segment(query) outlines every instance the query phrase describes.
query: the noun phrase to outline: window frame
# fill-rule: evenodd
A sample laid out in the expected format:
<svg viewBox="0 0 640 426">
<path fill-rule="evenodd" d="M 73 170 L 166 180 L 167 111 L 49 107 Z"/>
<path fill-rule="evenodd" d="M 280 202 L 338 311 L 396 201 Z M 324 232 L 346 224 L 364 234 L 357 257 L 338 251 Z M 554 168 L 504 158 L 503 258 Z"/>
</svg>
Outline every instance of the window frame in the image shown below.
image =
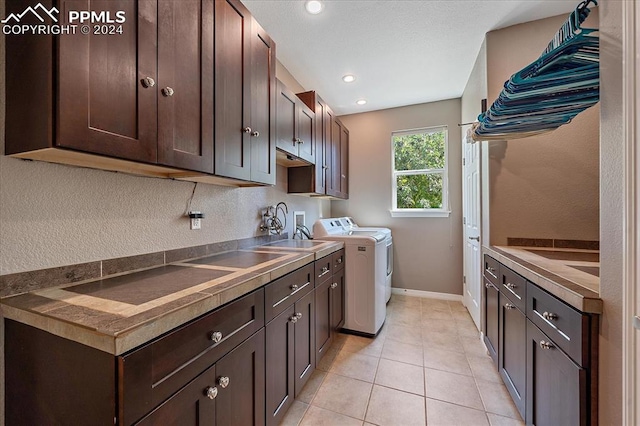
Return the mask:
<svg viewBox="0 0 640 426">
<path fill-rule="evenodd" d="M 392 217 L 448 217 L 451 212 L 449 206 L 449 186 L 448 171 L 449 167 L 448 152 L 448 125 L 439 125 L 420 128 L 395 131 L 391 132 L 391 156 L 392 178 L 392 208 L 390 211 Z M 395 167 L 395 150 L 394 137 L 418 134 L 431 133 L 437 133 L 444 132 L 444 157 L 445 161 L 444 168 L 440 169 L 419 169 L 398 171 Z M 442 208 L 397 208 L 397 177 L 404 175 L 426 175 L 429 174 L 442 174 Z"/>
</svg>

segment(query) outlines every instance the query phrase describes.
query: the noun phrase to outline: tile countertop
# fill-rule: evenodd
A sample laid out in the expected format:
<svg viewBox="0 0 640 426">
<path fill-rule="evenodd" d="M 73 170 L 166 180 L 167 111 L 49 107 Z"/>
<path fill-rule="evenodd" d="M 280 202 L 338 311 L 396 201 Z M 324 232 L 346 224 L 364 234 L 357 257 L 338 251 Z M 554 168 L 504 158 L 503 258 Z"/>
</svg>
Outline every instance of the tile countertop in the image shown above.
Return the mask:
<svg viewBox="0 0 640 426">
<path fill-rule="evenodd" d="M 592 250 L 566 249 L 531 247 L 499 246 L 482 247 L 483 253 L 487 254 L 532 282 L 582 312 L 602 314 L 602 301 L 599 296 L 599 277 L 588 272 L 599 269 L 599 252 Z"/>
<path fill-rule="evenodd" d="M 226 252 L 212 256 L 173 263 L 163 266 L 82 283 L 76 283 L 34 291 L 0 300 L 3 316 L 24 323 L 57 335 L 115 355 L 120 355 L 212 310 L 256 289 L 284 275 L 342 248 L 343 242 L 325 241 L 302 242 L 289 240 L 282 240 L 277 242 L 242 250 Z"/>
</svg>

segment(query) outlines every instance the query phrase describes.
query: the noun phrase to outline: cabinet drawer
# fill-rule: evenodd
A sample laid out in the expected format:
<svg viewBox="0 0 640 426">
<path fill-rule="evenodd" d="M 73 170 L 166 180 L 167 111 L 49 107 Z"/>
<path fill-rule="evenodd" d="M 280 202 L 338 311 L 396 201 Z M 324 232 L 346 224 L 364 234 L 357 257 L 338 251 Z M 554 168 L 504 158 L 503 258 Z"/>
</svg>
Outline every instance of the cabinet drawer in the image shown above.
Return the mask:
<svg viewBox="0 0 640 426">
<path fill-rule="evenodd" d="M 345 260 L 345 253 L 344 249 L 342 249 L 332 254 L 333 271 L 335 272 L 344 268 Z"/>
<path fill-rule="evenodd" d="M 588 350 L 582 351 L 583 343 L 588 343 L 588 316 L 580 313 L 533 284 L 529 282 L 527 292 L 527 317 L 545 333 L 559 347 L 581 366 L 585 366 L 588 361 Z"/>
<path fill-rule="evenodd" d="M 524 313 L 526 309 L 526 289 L 527 283 L 526 279 L 501 264 L 500 269 L 500 292 L 504 294 Z"/>
<path fill-rule="evenodd" d="M 119 416 L 124 424 L 131 424 L 166 399 L 223 356 L 264 326 L 264 291 L 260 289 L 206 315 L 175 329 L 162 337 L 118 358 L 119 389 Z"/>
<path fill-rule="evenodd" d="M 333 255 L 329 255 L 315 261 L 315 284 L 319 285 L 326 280 L 331 278 L 331 276 L 333 269 Z"/>
<path fill-rule="evenodd" d="M 285 310 L 308 292 L 314 288 L 314 264 L 308 264 L 308 265 L 286 275 L 272 282 L 265 287 L 265 321 L 268 322 Z"/>
<path fill-rule="evenodd" d="M 483 275 L 492 283 L 497 286 L 499 285 L 499 275 L 500 271 L 499 262 L 489 256 L 485 254 L 484 256 L 483 269 Z"/>
</svg>

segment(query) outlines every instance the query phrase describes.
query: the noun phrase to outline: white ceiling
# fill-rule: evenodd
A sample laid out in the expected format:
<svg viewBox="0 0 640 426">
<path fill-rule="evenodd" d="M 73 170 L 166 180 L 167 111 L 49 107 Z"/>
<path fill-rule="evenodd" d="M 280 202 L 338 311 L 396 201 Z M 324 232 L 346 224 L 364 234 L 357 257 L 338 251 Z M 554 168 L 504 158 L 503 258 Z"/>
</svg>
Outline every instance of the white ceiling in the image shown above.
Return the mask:
<svg viewBox="0 0 640 426">
<path fill-rule="evenodd" d="M 317 15 L 308 14 L 304 8 L 305 0 L 243 0 L 243 2 L 277 44 L 277 58 L 307 90 L 316 90 L 338 115 L 374 110 L 461 97 L 486 32 L 524 22 L 572 12 L 580 0 L 398 0 L 390 1 L 362 0 L 324 0 L 324 11 Z M 358 80 L 348 85 L 340 79 L 347 73 L 355 74 Z M 355 105 L 357 99 L 367 99 L 367 104 L 363 106 Z"/>
</svg>

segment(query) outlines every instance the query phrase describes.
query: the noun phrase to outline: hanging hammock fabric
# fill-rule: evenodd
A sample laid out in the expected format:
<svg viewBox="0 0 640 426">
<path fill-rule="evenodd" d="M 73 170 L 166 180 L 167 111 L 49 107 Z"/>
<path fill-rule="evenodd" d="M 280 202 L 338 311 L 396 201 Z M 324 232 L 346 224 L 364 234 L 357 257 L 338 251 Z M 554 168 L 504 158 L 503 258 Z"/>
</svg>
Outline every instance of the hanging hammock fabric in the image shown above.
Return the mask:
<svg viewBox="0 0 640 426">
<path fill-rule="evenodd" d="M 474 140 L 506 140 L 527 137 L 550 131 L 570 122 L 576 115 L 599 102 L 599 37 L 593 34 L 597 30 L 580 27 L 591 11 L 587 6 L 591 3 L 597 4 L 597 0 L 584 0 L 572 13 L 537 60 L 511 76 L 497 99 L 486 112 L 482 113 L 472 128 L 472 136 Z"/>
</svg>

